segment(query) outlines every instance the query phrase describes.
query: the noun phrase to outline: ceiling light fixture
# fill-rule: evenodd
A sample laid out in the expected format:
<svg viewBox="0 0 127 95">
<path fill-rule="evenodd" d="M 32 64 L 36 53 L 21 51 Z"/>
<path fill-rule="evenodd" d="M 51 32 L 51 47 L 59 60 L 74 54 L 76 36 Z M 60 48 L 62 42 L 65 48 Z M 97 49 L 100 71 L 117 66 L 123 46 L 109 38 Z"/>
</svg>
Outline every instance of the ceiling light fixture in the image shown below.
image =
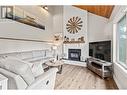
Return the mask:
<svg viewBox="0 0 127 95">
<path fill-rule="evenodd" d="M 46 10 L 48 10 L 48 6 L 46 5 L 41 5 L 42 8 Z"/>
</svg>

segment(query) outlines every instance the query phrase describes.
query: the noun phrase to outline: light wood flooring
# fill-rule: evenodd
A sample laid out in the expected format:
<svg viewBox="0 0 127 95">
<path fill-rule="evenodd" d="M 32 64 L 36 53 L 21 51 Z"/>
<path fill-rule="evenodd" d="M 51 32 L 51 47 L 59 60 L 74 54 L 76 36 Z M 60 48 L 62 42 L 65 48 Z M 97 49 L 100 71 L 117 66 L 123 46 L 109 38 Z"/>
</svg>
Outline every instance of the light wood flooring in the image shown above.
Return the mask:
<svg viewBox="0 0 127 95">
<path fill-rule="evenodd" d="M 84 67 L 77 66 L 71 65 L 63 65 L 63 69 L 62 74 L 57 74 L 56 82 L 55 85 L 55 89 L 60 90 L 77 90 L 81 89 L 81 90 L 85 89 L 83 90 L 88 89 L 99 89 L 97 90 L 101 89 L 105 90 L 106 89 L 118 89 L 113 79 L 112 78 L 104 79 L 103 79 L 91 71 Z"/>
</svg>

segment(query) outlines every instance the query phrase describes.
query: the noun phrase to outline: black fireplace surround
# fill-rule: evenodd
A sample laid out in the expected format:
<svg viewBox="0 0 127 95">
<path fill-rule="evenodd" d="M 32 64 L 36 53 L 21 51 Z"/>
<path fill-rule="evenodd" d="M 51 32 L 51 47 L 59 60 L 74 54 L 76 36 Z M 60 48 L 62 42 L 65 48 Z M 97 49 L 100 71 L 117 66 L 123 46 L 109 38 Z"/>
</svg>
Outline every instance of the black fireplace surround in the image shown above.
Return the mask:
<svg viewBox="0 0 127 95">
<path fill-rule="evenodd" d="M 68 49 L 68 58 L 69 60 L 80 61 L 81 59 L 81 49 Z"/>
</svg>

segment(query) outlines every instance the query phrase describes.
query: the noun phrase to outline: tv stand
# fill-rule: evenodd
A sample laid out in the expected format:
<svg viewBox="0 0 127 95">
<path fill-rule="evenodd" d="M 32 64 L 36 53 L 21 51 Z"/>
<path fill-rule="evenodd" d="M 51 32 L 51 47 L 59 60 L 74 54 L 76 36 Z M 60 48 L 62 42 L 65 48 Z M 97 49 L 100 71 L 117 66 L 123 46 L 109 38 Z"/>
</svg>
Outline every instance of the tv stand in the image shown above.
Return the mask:
<svg viewBox="0 0 127 95">
<path fill-rule="evenodd" d="M 92 70 L 94 72 L 103 78 L 103 79 L 107 77 L 111 77 L 112 75 L 112 63 L 104 61 L 99 59 L 93 58 L 88 58 L 87 61 L 87 65 L 88 69 Z"/>
</svg>

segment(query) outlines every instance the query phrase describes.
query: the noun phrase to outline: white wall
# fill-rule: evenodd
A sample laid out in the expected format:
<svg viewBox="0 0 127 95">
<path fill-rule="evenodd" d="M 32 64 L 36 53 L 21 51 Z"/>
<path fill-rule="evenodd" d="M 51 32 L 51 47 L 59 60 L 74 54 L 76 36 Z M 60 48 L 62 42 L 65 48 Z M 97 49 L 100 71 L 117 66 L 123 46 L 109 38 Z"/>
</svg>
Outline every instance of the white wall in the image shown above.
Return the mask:
<svg viewBox="0 0 127 95">
<path fill-rule="evenodd" d="M 51 44 L 49 43 L 41 42 L 37 42 L 25 41 L 21 41 L 7 40 L 0 39 L 0 54 L 6 53 L 17 52 L 27 51 L 36 50 L 48 50 L 46 49 L 51 50 Z"/>
<path fill-rule="evenodd" d="M 98 41 L 111 40 L 112 40 L 112 24 L 113 23 L 109 22 L 109 19 L 93 14 L 88 12 L 88 19 L 87 24 L 88 22 L 88 27 L 87 31 L 88 29 L 88 35 L 89 33 L 88 37 L 90 42 Z M 54 20 L 53 24 L 54 32 L 56 33 L 60 33 L 60 32 L 64 30 L 62 30 L 63 28 L 63 18 L 62 20 L 63 16 L 63 6 L 55 6 L 54 9 L 54 13 L 53 20 Z M 82 9 L 76 8 L 80 10 Z M 75 13 L 77 14 L 76 11 Z M 66 5 L 65 7 L 67 7 Z M 68 11 L 70 11 L 69 9 Z M 84 11 L 83 9 L 82 11 Z"/>
<path fill-rule="evenodd" d="M 114 28 L 113 30 L 113 26 L 115 26 L 113 24 L 117 22 L 124 14 L 122 11 L 124 8 L 125 10 L 125 6 L 121 7 L 122 6 L 115 6 L 115 7 L 110 18 L 111 19 L 107 19 L 90 13 L 88 13 L 88 27 L 89 41 L 91 42 L 95 41 L 108 40 L 113 40 L 113 58 L 114 68 L 114 72 L 113 76 L 117 85 L 120 89 L 126 89 L 127 87 L 127 70 L 126 70 L 116 62 L 116 44 L 115 39 L 116 41 L 116 35 L 115 37 L 116 32 Z M 58 28 L 57 25 L 60 26 L 58 25 L 61 23 L 55 23 L 57 24 L 56 27 L 55 26 L 57 32 L 59 32 L 61 26 L 59 27 Z M 74 45 L 73 47 L 77 48 L 81 46 L 79 45 Z M 54 19 L 58 20 L 56 21 L 59 22 L 59 19 L 61 19 L 61 18 L 57 19 L 57 17 Z M 76 11 L 75 13 L 77 13 Z"/>
<path fill-rule="evenodd" d="M 88 12 L 87 16 L 88 18 L 87 22 L 88 26 L 87 29 L 89 42 L 101 41 L 108 40 L 112 40 L 112 22 L 109 22 L 109 19 L 93 14 Z M 66 29 L 64 30 L 63 28 L 63 24 L 66 20 L 65 19 L 68 19 L 66 18 L 65 17 L 64 22 L 62 18 L 64 17 L 62 16 L 66 14 L 63 14 L 63 6 L 56 6 L 55 5 L 54 12 L 53 21 L 54 21 L 53 23 L 54 33 L 61 33 L 59 32 L 64 31 L 64 34 L 64 35 L 68 34 L 67 35 L 70 33 L 66 32 L 65 33 Z M 68 14 L 69 12 L 71 13 L 70 17 L 74 15 L 75 13 L 77 16 L 78 12 L 70 9 L 68 9 Z M 80 8 L 74 8 L 78 10 L 85 11 L 80 9 L 78 9 Z M 79 45 L 77 46 L 73 46 L 75 47 L 79 47 Z M 74 37 L 72 34 L 71 37 Z M 64 7 L 68 7 L 66 6 L 64 6 Z M 73 13 L 70 12 L 73 11 Z"/>
<path fill-rule="evenodd" d="M 54 11 L 53 15 L 54 13 L 53 18 L 53 27 L 54 33 L 63 33 L 63 6 L 54 6 Z"/>
<path fill-rule="evenodd" d="M 64 6 L 63 23 L 63 28 L 64 36 L 69 37 L 69 39 L 73 39 L 73 37 L 76 41 L 79 37 L 84 36 L 85 43 L 73 44 L 65 44 L 63 45 L 65 58 L 68 58 L 68 49 L 81 49 L 81 60 L 83 61 L 87 60 L 85 59 L 88 58 L 88 37 L 87 32 L 88 34 L 87 27 L 87 11 L 83 10 L 80 9 L 72 6 Z M 83 26 L 79 32 L 74 34 L 69 33 L 66 29 L 66 25 L 69 19 L 75 16 L 76 18 L 76 16 L 81 17 L 81 19 L 83 22 Z"/>
<path fill-rule="evenodd" d="M 34 16 L 35 16 L 35 17 L 40 23 L 46 27 L 46 29 L 45 30 L 37 28 L 24 24 L 10 20 L 5 21 L 5 20 L 3 21 L 2 19 L 0 22 L 0 29 L 1 29 L 0 33 L 0 37 L 6 37 L 21 38 L 28 39 L 41 40 L 45 41 L 49 40 L 48 41 L 52 39 L 53 27 L 53 17 L 51 13 L 52 9 L 53 8 L 49 8 L 49 10 L 47 11 L 43 9 L 38 6 L 15 6 L 21 9 L 25 10 L 25 12 Z"/>
<path fill-rule="evenodd" d="M 90 42 L 94 41 L 107 40 L 113 40 L 113 58 L 114 68 L 114 72 L 113 76 L 117 85 L 119 89 L 127 89 L 127 70 L 126 70 L 120 65 L 116 62 L 116 43 L 117 45 L 116 40 L 117 40 L 116 37 L 116 25 L 113 25 L 113 24 L 117 23 L 121 17 L 125 14 L 123 11 L 124 10 L 126 6 L 115 6 L 115 7 L 109 20 L 106 19 L 102 17 L 94 15 L 94 14 L 89 13 L 88 20 L 89 20 L 88 22 L 89 40 Z M 114 30 L 113 27 L 113 26 L 114 26 Z"/>
<path fill-rule="evenodd" d="M 117 59 L 117 55 L 116 50 L 117 52 L 116 48 L 117 42 L 116 43 L 117 39 L 116 36 L 117 30 L 116 32 L 117 28 L 116 26 L 118 25 L 116 25 L 118 21 L 119 21 L 121 17 L 125 15 L 125 13 L 123 11 L 127 6 L 116 6 L 114 10 L 115 12 L 114 11 L 112 15 L 114 16 L 110 16 L 113 18 L 111 18 L 111 22 L 114 24 L 113 27 L 113 58 L 114 68 L 114 72 L 113 76 L 117 85 L 119 89 L 127 89 L 127 70 L 120 65 L 119 66 L 119 62 L 118 64 L 116 60 Z"/>
<path fill-rule="evenodd" d="M 63 6 L 52 6 L 54 7 L 53 16 L 53 28 L 54 34 L 58 34 L 63 35 Z M 58 46 L 58 55 L 61 56 L 62 56 L 62 53 L 63 49 L 62 44 Z"/>
<path fill-rule="evenodd" d="M 25 39 L 36 40 L 47 41 L 51 41 L 53 37 L 53 7 L 51 6 L 48 11 L 47 11 L 43 9 L 38 6 L 15 6 L 18 8 L 22 9 L 26 12 L 29 13 L 35 17 L 40 23 L 46 27 L 46 29 L 44 30 L 40 29 L 27 25 L 17 22 L 10 20 L 0 20 L 0 37 L 7 37 L 14 38 Z M 20 41 L 10 40 L 6 40 L 0 39 L 0 53 L 14 52 L 21 51 L 31 50 L 40 49 L 50 49 L 49 44 L 47 43 L 34 42 L 28 41 L 29 42 L 25 41 Z"/>
<path fill-rule="evenodd" d="M 89 42 L 94 42 L 98 41 L 111 40 L 112 38 L 112 24 L 109 23 L 107 18 L 102 17 L 91 13 L 88 13 L 88 30 L 89 38 Z"/>
</svg>

